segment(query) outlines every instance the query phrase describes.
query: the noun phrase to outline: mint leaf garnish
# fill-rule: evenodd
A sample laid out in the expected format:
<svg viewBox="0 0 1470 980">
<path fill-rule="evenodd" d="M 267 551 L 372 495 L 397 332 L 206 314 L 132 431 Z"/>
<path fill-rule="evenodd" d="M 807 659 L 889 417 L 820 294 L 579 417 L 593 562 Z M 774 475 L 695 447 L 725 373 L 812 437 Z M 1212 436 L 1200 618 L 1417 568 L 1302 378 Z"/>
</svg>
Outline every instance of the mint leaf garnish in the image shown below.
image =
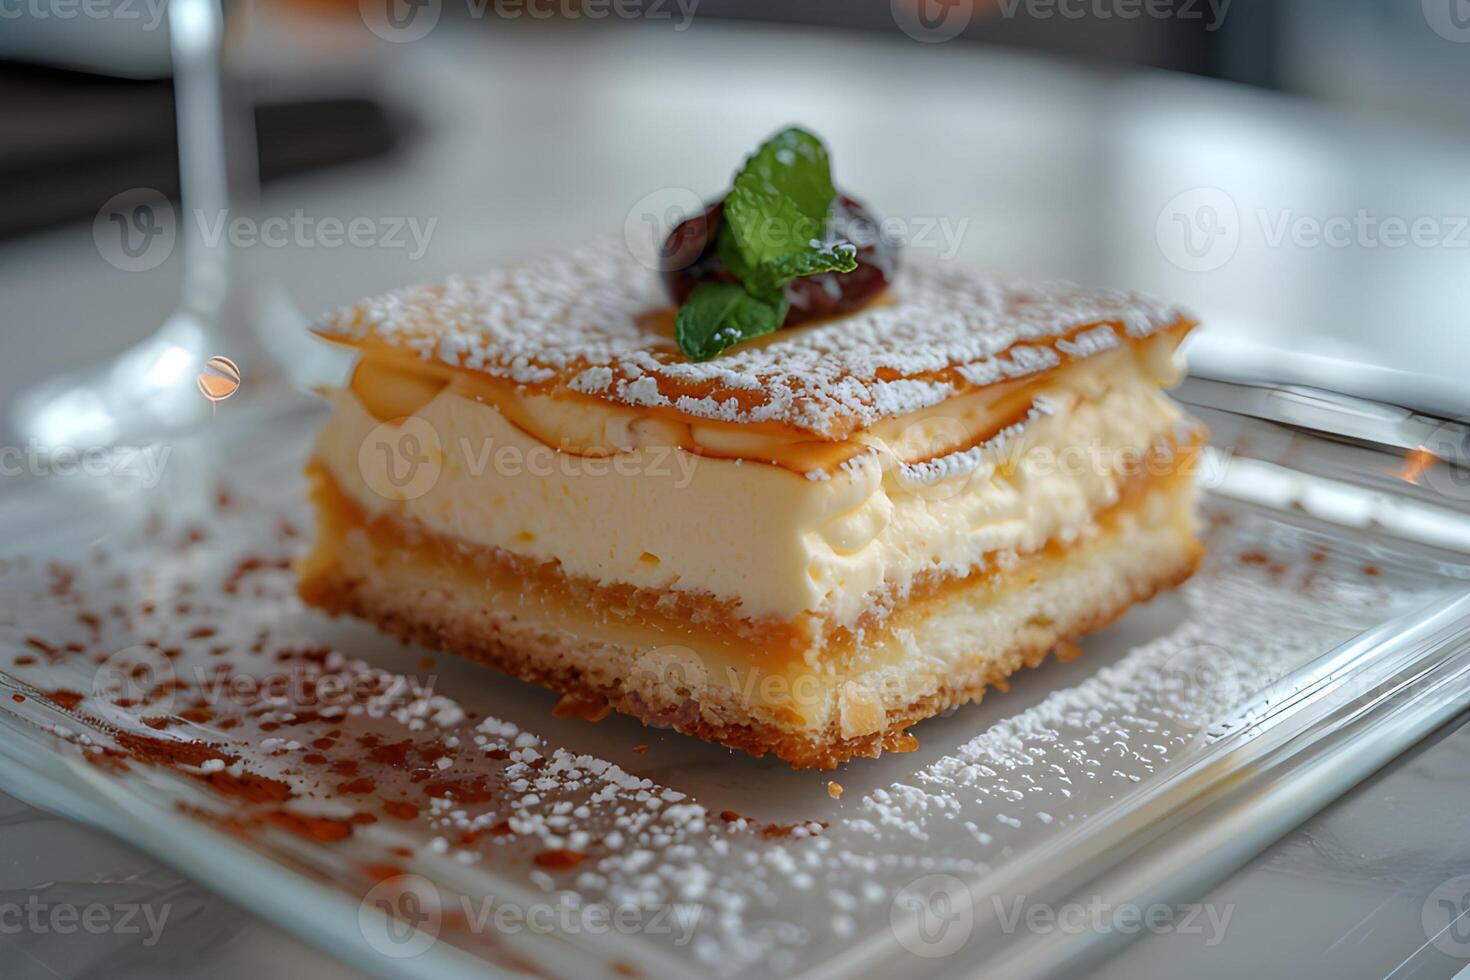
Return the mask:
<svg viewBox="0 0 1470 980">
<path fill-rule="evenodd" d="M 753 294 L 763 295 L 778 291 L 795 278 L 824 273 L 845 273 L 857 268 L 857 247 L 850 242 L 824 242 L 814 239 L 807 242 L 804 247 L 787 251 L 769 258 L 762 264 L 752 266 L 746 260 L 735 239 L 730 225 L 726 224 L 721 229 L 718 245 L 721 259 L 727 269 L 743 282 Z"/>
<path fill-rule="evenodd" d="M 788 128 L 773 136 L 745 161 L 723 203 L 723 217 L 717 245 L 721 262 L 741 283 L 707 282 L 697 285 L 678 314 L 676 335 L 681 351 L 694 360 L 707 360 L 736 342 L 779 329 L 790 306 L 782 290 L 796 278 L 826 273 L 848 273 L 857 268 L 857 247 L 849 242 L 826 240 L 828 221 L 836 195 L 826 149 L 817 137 L 800 128 Z"/>
<path fill-rule="evenodd" d="M 676 320 L 676 339 L 681 350 L 694 361 L 709 360 L 737 342 L 773 332 L 779 328 L 787 312 L 787 301 L 779 294 L 763 297 L 752 296 L 741 284 L 721 282 L 704 282 L 697 285 L 679 311 Z"/>
<path fill-rule="evenodd" d="M 771 260 L 753 271 L 757 288 L 778 289 L 795 278 L 825 273 L 848 273 L 857 268 L 857 246 L 847 242 L 823 243 L 813 239 L 806 250 L 789 253 Z"/>
<path fill-rule="evenodd" d="M 806 250 L 809 242 L 822 237 L 825 230 L 825 211 L 821 219 L 813 218 L 798 207 L 793 199 L 782 194 L 771 185 L 747 171 L 736 176 L 732 189 L 725 200 L 724 215 L 734 244 L 747 264 L 753 268 L 788 255 Z"/>
<path fill-rule="evenodd" d="M 826 148 L 817 136 L 793 126 L 778 133 L 763 144 L 745 163 L 736 179 L 737 187 L 741 177 L 788 201 L 802 215 L 814 224 L 818 232 L 824 227 L 831 204 L 836 195 Z"/>
</svg>

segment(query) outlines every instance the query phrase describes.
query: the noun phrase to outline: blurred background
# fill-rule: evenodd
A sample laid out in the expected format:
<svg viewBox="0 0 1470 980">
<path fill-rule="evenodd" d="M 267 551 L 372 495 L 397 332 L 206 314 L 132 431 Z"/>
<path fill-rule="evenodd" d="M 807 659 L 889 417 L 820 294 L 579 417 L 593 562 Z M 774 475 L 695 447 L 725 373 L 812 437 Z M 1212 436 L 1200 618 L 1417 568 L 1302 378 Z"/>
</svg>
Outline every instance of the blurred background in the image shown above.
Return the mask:
<svg viewBox="0 0 1470 980">
<path fill-rule="evenodd" d="M 1142 289 L 1188 305 L 1205 321 L 1191 356 L 1201 375 L 1311 385 L 1452 417 L 1470 414 L 1465 343 L 1470 324 L 1470 0 L 305 0 L 172 0 L 0 0 L 0 345 L 0 439 L 116 441 L 132 432 L 121 412 L 150 398 L 135 376 L 198 401 L 192 367 L 210 353 L 239 362 L 243 392 L 308 384 L 324 368 L 299 338 L 310 317 L 372 292 L 496 264 L 612 233 L 644 248 L 687 202 L 720 194 L 741 158 L 780 125 L 801 122 L 827 139 L 839 184 L 893 222 L 912 250 L 1022 275 Z M 120 373 L 109 361 L 168 325 L 173 339 Z M 79 376 L 23 401 L 36 382 L 99 363 L 115 369 Z"/>
<path fill-rule="evenodd" d="M 969 263 L 1017 275 L 1141 289 L 1192 307 L 1206 326 L 1192 339 L 1191 370 L 1203 377 L 1306 386 L 1452 418 L 1470 418 L 1470 0 L 225 0 L 0 0 L 0 477 L 21 453 L 146 440 L 205 416 L 252 420 L 341 368 L 305 336 L 312 317 L 371 293 L 495 265 L 608 235 L 645 255 L 692 203 L 721 194 L 742 157 L 783 124 L 802 123 L 828 141 L 839 185 L 891 221 L 915 258 Z M 1336 833 L 1311 825 L 1226 896 L 1249 918 L 1227 964 L 1297 962 L 1398 977 L 1448 974 L 1401 957 L 1419 946 L 1421 895 L 1398 887 L 1398 867 L 1452 868 L 1460 800 L 1424 788 L 1464 786 L 1461 737 L 1434 765 L 1415 755 L 1386 783 L 1367 783 L 1335 818 Z M 0 821 L 9 829 L 0 886 L 80 882 L 109 867 L 120 880 L 175 887 L 203 911 L 162 955 L 130 974 L 109 957 L 106 975 L 282 975 L 347 976 L 299 944 L 157 870 L 155 863 L 0 796 Z M 114 948 L 54 936 L 56 960 L 95 965 Z M 1358 869 L 1368 885 L 1333 898 L 1339 864 Z M 1197 949 L 1181 945 L 1176 961 L 1198 969 Z M 212 402 L 195 387 L 200 373 L 213 377 Z"/>
</svg>

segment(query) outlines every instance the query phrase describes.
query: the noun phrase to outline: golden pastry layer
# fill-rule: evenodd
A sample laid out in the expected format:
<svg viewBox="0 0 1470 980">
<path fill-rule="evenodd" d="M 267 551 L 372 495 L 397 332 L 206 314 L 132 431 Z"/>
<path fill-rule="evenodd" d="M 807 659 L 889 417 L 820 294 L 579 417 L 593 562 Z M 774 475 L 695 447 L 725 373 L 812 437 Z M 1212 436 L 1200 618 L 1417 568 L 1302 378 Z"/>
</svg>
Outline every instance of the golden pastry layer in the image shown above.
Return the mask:
<svg viewBox="0 0 1470 980">
<path fill-rule="evenodd" d="M 1058 544 L 914 597 L 888 616 L 884 625 L 812 662 L 798 643 L 730 632 L 712 610 L 631 589 L 608 590 L 564 579 L 552 568 L 520 565 L 503 555 L 469 551 L 390 518 L 370 519 L 342 498 L 327 476 L 317 472 L 313 490 L 320 520 L 317 547 L 301 568 L 301 592 L 309 602 L 331 611 L 355 614 L 404 639 L 460 653 L 585 702 L 605 703 L 628 714 L 758 755 L 773 753 L 795 766 L 825 768 L 900 745 L 909 725 L 954 706 L 976 700 L 1022 666 L 1035 666 L 1060 642 L 1101 629 L 1135 603 L 1188 577 L 1199 559 L 1192 480 L 1180 475 L 1147 478 L 1071 545 Z"/>
<path fill-rule="evenodd" d="M 404 289 L 337 311 L 317 325 L 319 334 L 374 354 L 387 352 L 468 371 L 539 393 L 578 393 L 607 406 L 668 410 L 683 418 L 758 427 L 827 442 L 995 384 L 1042 374 L 1118 345 L 1194 324 L 1187 312 L 1133 292 L 1090 290 L 1068 283 L 1019 282 L 976 275 L 962 266 L 909 259 L 883 302 L 840 319 L 784 330 L 736 346 L 712 361 L 692 364 L 678 352 L 661 280 L 636 262 L 618 242 L 570 251 L 476 276 Z"/>
</svg>

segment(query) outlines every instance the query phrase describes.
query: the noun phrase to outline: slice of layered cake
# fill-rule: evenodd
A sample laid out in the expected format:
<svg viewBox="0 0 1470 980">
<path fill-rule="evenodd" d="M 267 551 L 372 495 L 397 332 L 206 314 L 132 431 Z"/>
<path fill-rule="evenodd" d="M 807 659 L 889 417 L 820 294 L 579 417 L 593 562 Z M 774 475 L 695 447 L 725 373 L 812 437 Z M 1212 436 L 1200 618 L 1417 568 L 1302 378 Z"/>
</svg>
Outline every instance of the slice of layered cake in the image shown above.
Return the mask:
<svg viewBox="0 0 1470 980">
<path fill-rule="evenodd" d="M 913 723 L 971 700 L 1072 638 L 1102 628 L 1134 604 L 1188 577 L 1199 559 L 1191 465 L 1203 436 L 1165 396 L 1189 316 L 1135 295 L 993 281 L 934 261 L 895 268 L 886 246 L 807 237 L 807 247 L 830 258 L 792 263 L 817 272 L 765 273 L 737 234 L 736 191 L 704 217 L 674 288 L 675 314 L 663 279 L 616 245 L 589 248 L 481 276 L 396 292 L 328 317 L 318 332 L 361 351 L 350 385 L 331 394 L 332 413 L 308 464 L 319 525 L 315 549 L 301 564 L 301 595 L 320 608 L 362 616 L 396 635 L 481 660 L 595 711 L 605 706 L 755 754 L 773 753 L 796 766 L 827 767 L 903 745 Z M 850 303 L 842 284 L 867 269 L 882 282 Z M 856 201 L 833 197 L 827 212 L 862 213 Z"/>
</svg>

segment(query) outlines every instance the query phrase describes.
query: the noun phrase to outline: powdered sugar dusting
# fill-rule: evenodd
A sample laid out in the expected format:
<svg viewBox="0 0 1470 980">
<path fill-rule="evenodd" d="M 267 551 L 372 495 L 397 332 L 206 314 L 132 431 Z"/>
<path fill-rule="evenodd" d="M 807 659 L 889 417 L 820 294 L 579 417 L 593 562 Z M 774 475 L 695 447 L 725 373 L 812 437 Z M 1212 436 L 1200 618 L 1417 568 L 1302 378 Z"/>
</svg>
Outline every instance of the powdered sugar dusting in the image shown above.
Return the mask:
<svg viewBox="0 0 1470 980">
<path fill-rule="evenodd" d="M 1091 290 L 1065 283 L 1022 284 L 991 278 L 951 265 L 911 257 L 891 289 L 891 301 L 838 320 L 794 329 L 699 364 L 683 359 L 671 337 L 667 298 L 657 276 L 610 242 L 479 275 L 396 291 L 324 317 L 317 329 L 325 335 L 356 342 L 387 344 L 522 384 L 566 388 L 615 403 L 637 407 L 674 406 L 690 416 L 739 423 L 776 422 L 833 440 L 879 420 L 932 406 L 963 390 L 1047 370 L 1067 359 L 1084 357 L 1192 318 L 1182 310 L 1131 292 Z"/>
</svg>

